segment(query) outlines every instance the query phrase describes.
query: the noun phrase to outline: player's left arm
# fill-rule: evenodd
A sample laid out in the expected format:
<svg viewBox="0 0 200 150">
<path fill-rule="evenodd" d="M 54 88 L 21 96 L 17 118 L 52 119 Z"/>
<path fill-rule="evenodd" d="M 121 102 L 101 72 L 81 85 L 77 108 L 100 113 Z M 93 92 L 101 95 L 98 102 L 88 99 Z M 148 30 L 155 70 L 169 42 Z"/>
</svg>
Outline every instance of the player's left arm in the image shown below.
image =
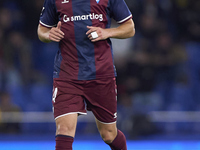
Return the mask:
<svg viewBox="0 0 200 150">
<path fill-rule="evenodd" d="M 130 19 L 125 22 L 120 24 L 118 27 L 105 29 L 99 27 L 87 26 L 88 30 L 89 29 L 86 33 L 87 36 L 88 34 L 88 38 L 93 42 L 99 41 L 100 40 L 104 40 L 108 38 L 115 38 L 122 39 L 129 38 L 133 36 L 134 36 L 135 32 L 135 27 L 134 23 L 132 19 Z M 98 36 L 97 38 L 93 39 L 92 35 L 91 34 L 92 32 L 96 32 Z"/>
</svg>

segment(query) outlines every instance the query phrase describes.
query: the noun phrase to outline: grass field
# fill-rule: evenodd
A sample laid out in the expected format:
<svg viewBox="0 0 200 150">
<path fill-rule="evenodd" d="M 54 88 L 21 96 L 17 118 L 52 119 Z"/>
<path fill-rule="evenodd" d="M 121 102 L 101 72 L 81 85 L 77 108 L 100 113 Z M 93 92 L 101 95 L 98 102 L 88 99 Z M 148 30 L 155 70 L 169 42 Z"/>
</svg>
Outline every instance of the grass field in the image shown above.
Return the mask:
<svg viewBox="0 0 200 150">
<path fill-rule="evenodd" d="M 129 150 L 200 150 L 200 141 L 127 141 L 128 149 Z M 5 150 L 54 150 L 55 145 L 54 141 L 0 141 L 0 149 Z M 73 147 L 74 147 L 73 150 L 110 150 L 108 146 L 101 141 L 99 140 L 87 140 L 81 141 L 83 140 L 79 140 L 74 142 Z"/>
<path fill-rule="evenodd" d="M 140 139 L 134 140 L 127 140 L 127 142 L 128 150 L 200 150 L 200 135 L 198 134 L 194 135 L 190 134 L 191 135 L 187 135 L 181 134 L 183 135 L 176 136 L 172 135 L 168 136 L 159 136 L 161 135 L 154 136 L 150 136 L 144 137 L 139 140 Z M 14 134 L 16 135 L 8 134 L 0 134 L 0 150 L 54 150 L 55 144 L 54 140 L 55 136 L 52 134 L 32 134 L 28 133 L 30 134 Z M 86 134 L 80 135 L 80 134 L 75 137 L 75 140 L 73 144 L 73 150 L 110 150 L 109 146 L 104 143 L 101 139 L 99 135 L 84 135 Z"/>
</svg>

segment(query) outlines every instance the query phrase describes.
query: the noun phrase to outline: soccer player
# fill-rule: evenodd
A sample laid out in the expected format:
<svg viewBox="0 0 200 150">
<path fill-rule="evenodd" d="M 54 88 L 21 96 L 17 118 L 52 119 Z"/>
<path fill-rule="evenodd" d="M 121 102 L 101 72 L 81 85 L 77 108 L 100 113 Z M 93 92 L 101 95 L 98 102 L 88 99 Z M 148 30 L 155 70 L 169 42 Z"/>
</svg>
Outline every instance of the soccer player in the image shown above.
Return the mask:
<svg viewBox="0 0 200 150">
<path fill-rule="evenodd" d="M 115 76 L 116 78 L 116 73 L 113 60 L 113 52 L 110 38 L 114 38 L 123 39 L 131 37 L 135 34 L 134 24 L 132 18 L 132 14 L 123 0 L 45 0 L 44 6 L 40 18 L 40 22 L 38 26 L 38 35 L 40 40 L 47 43 L 52 41 L 59 42 L 58 52 L 55 57 L 53 79 L 53 96 L 52 100 L 55 120 L 56 124 L 56 150 L 72 150 L 72 142 L 73 144 L 76 128 L 78 115 L 82 114 L 86 114 L 86 109 L 92 111 L 95 117 L 97 127 L 104 142 L 108 144 L 112 150 L 127 150 L 126 139 L 123 133 L 117 129 L 116 123 L 117 115 L 117 102 L 116 98 L 117 94 Z M 110 28 L 112 17 L 120 26 L 114 28 Z"/>
</svg>

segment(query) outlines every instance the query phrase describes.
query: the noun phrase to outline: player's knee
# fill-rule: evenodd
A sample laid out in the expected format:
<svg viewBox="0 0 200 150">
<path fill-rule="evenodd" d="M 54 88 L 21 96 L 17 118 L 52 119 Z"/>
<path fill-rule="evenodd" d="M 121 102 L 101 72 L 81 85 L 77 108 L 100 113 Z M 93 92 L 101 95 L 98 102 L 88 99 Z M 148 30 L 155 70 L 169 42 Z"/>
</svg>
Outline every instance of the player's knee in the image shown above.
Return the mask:
<svg viewBox="0 0 200 150">
<path fill-rule="evenodd" d="M 114 132 L 115 131 L 109 130 L 104 130 L 100 131 L 100 134 L 102 138 L 105 143 L 113 143 L 111 142 L 115 139 L 116 135 Z"/>
<path fill-rule="evenodd" d="M 63 135 L 68 135 L 73 137 L 75 132 L 75 127 L 73 126 L 69 126 L 62 124 L 58 124 L 60 125 L 57 125 L 56 131 L 56 135 L 60 135 L 58 134 Z"/>
</svg>

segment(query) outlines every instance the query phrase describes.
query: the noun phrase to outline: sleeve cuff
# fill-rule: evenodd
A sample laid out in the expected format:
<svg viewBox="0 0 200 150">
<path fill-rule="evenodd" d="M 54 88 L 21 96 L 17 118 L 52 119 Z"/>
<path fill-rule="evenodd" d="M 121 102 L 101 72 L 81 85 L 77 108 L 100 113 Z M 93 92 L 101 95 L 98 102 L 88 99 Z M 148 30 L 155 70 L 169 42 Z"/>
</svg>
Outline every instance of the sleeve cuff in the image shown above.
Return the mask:
<svg viewBox="0 0 200 150">
<path fill-rule="evenodd" d="M 132 18 L 132 15 L 131 15 L 127 17 L 122 20 L 117 22 L 117 23 L 121 24 L 127 21 Z"/>
<path fill-rule="evenodd" d="M 48 25 L 44 23 L 40 20 L 39 23 L 43 26 L 49 28 L 55 27 L 57 25 Z"/>
</svg>

